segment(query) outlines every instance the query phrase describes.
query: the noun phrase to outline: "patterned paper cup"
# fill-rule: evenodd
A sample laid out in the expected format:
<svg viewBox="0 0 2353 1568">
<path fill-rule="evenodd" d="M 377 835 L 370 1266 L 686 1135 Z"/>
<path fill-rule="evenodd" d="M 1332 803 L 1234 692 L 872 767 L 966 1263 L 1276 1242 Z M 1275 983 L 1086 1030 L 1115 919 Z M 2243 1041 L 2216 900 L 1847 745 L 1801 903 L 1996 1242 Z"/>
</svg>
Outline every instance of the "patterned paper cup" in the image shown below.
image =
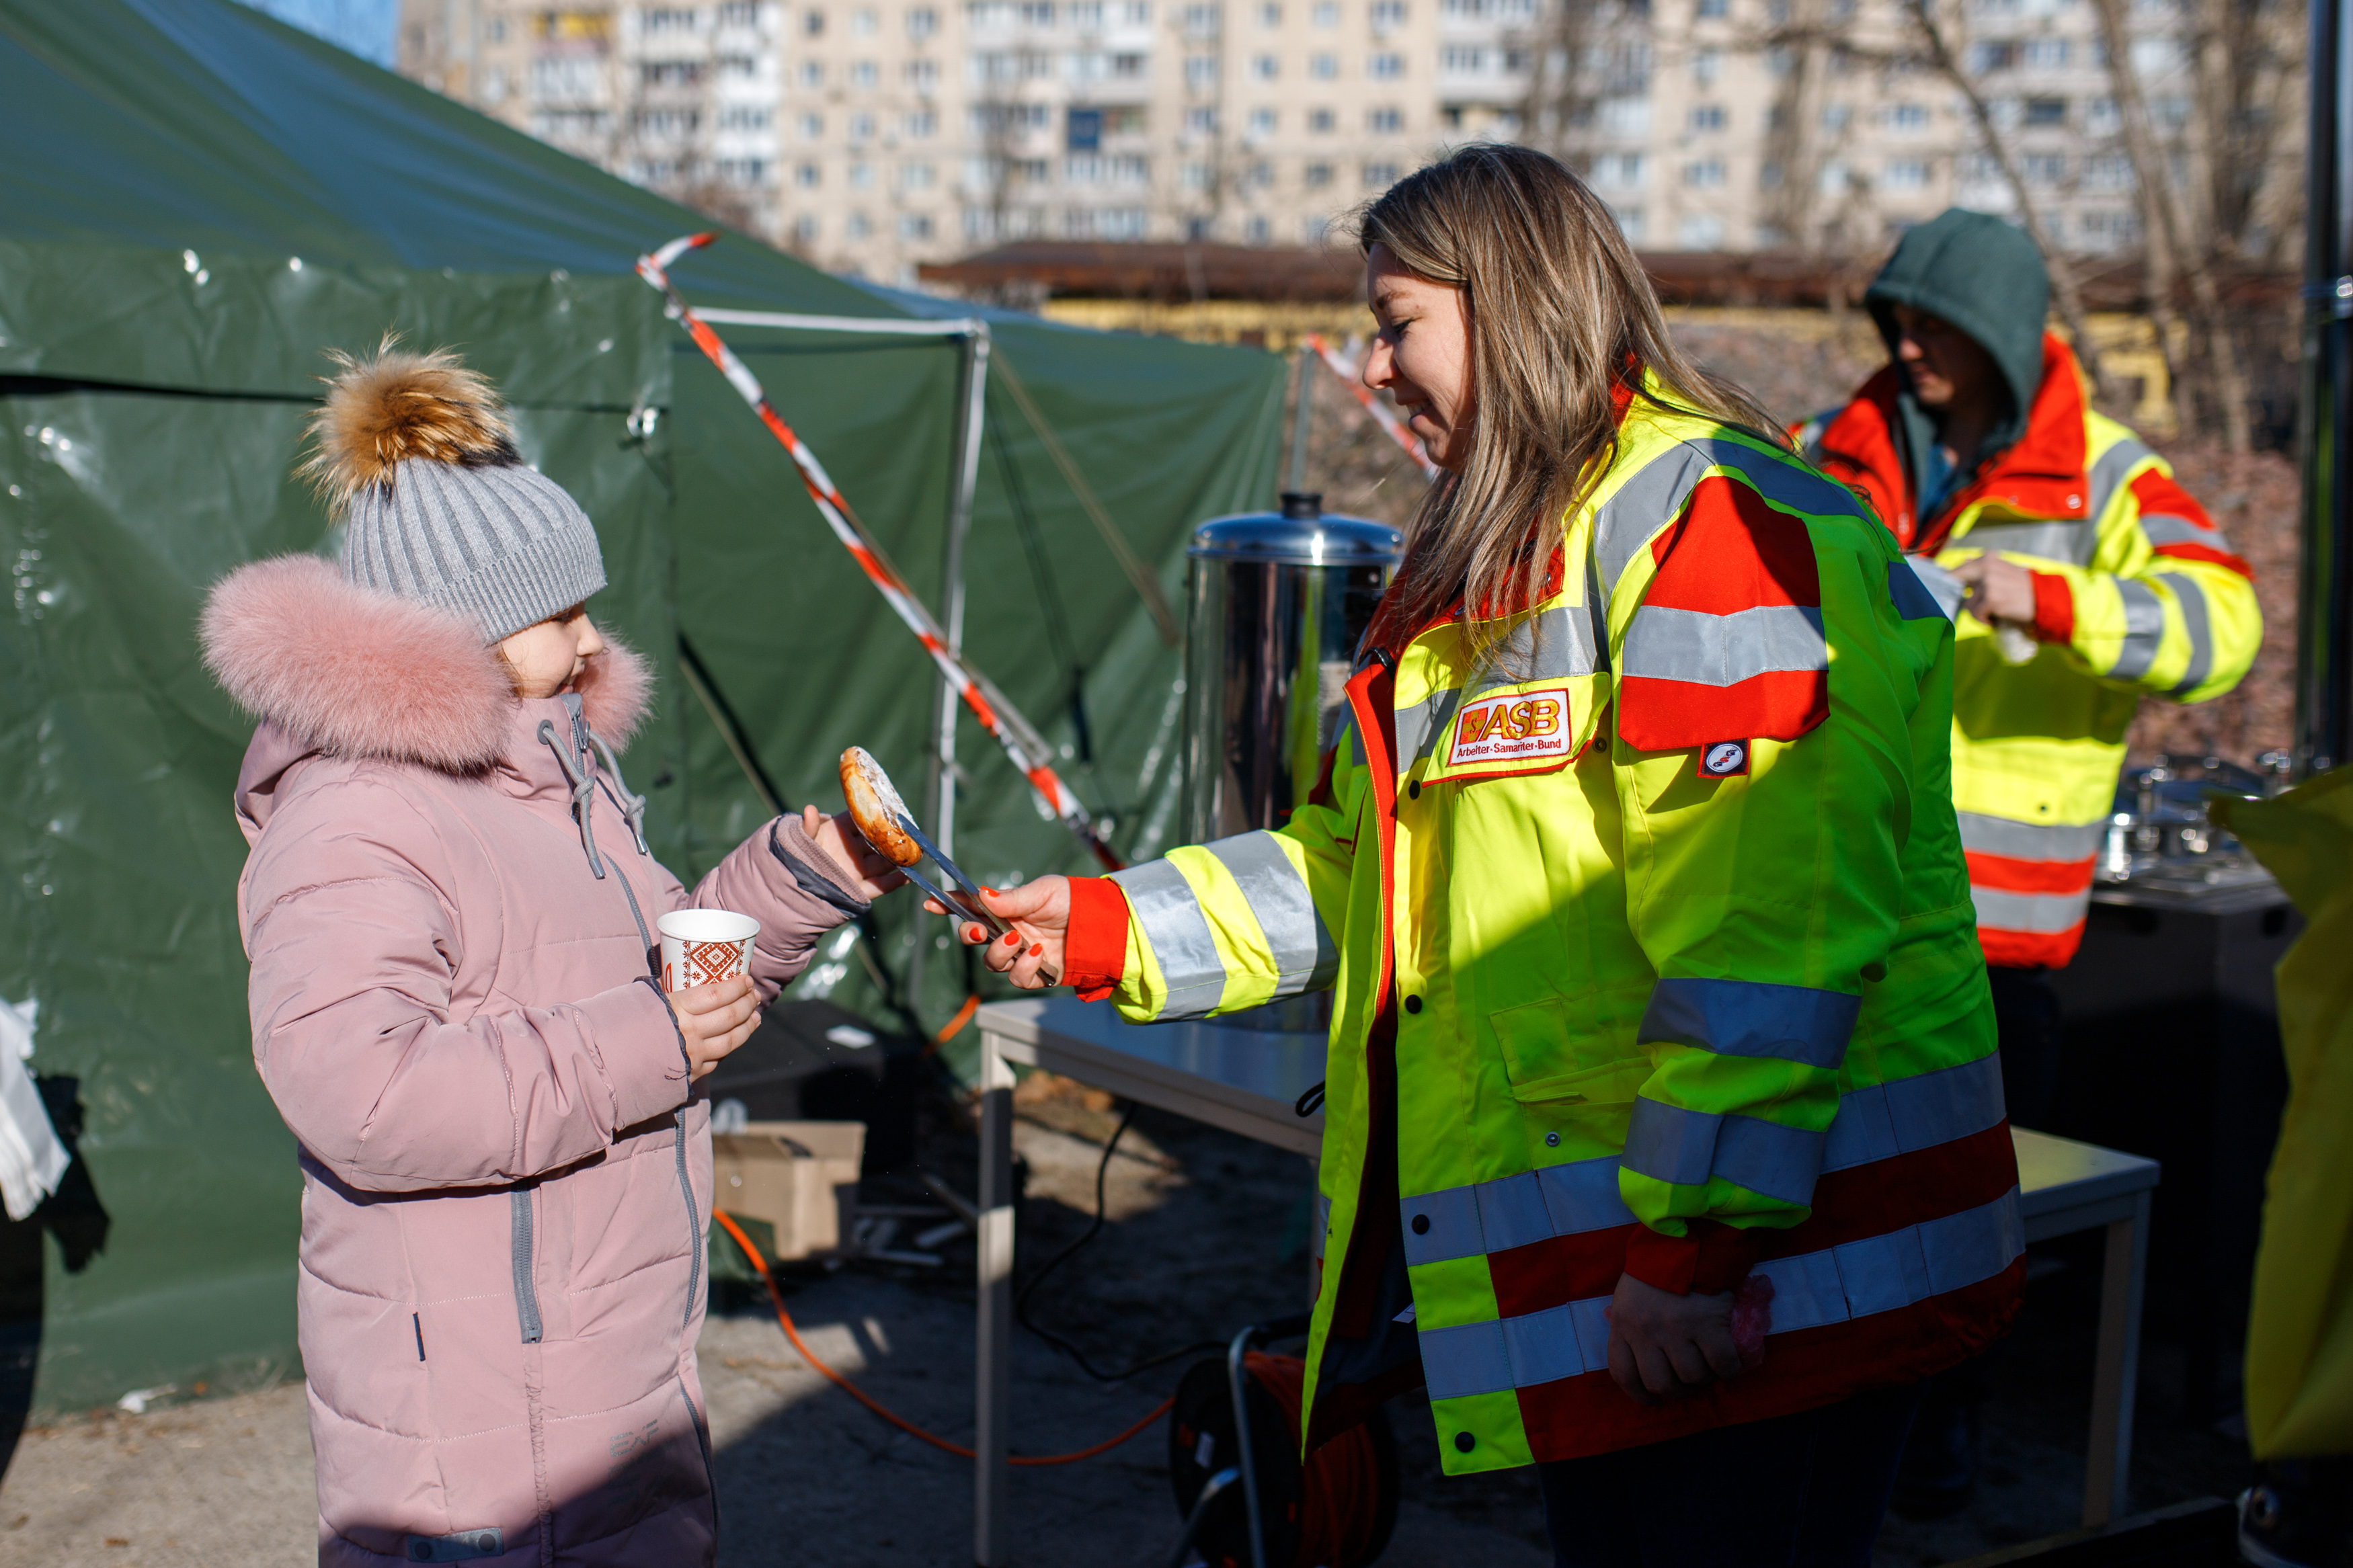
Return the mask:
<svg viewBox="0 0 2353 1568">
<path fill-rule="evenodd" d="M 656 923 L 660 936 L 661 976 L 664 990 L 673 992 L 747 973 L 749 951 L 760 927 L 752 917 L 720 910 L 689 909 L 662 915 Z"/>
</svg>

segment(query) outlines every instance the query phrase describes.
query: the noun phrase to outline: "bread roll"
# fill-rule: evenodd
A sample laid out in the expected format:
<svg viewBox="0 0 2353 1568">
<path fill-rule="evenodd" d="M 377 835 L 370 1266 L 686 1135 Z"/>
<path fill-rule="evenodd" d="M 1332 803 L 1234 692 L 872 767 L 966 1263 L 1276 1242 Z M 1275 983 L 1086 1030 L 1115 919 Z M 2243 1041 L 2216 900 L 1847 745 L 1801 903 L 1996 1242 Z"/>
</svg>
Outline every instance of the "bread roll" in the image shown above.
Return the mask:
<svg viewBox="0 0 2353 1568">
<path fill-rule="evenodd" d="M 899 825 L 898 817 L 911 815 L 883 770 L 863 748 L 853 746 L 840 754 L 839 775 L 847 806 L 854 823 L 870 846 L 893 864 L 901 867 L 913 866 L 922 858 L 921 848 Z"/>
</svg>

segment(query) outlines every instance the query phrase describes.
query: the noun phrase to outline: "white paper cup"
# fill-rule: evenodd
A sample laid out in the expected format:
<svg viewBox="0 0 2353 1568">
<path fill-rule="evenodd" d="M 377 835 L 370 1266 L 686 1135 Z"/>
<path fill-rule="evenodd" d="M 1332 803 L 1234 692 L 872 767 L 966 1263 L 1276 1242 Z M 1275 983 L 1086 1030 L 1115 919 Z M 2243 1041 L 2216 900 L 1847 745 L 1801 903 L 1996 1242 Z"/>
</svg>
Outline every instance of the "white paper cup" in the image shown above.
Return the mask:
<svg viewBox="0 0 2353 1568">
<path fill-rule="evenodd" d="M 666 913 L 656 921 L 660 939 L 661 982 L 666 991 L 674 992 L 747 973 L 749 952 L 760 928 L 756 919 L 722 910 L 691 909 Z"/>
</svg>

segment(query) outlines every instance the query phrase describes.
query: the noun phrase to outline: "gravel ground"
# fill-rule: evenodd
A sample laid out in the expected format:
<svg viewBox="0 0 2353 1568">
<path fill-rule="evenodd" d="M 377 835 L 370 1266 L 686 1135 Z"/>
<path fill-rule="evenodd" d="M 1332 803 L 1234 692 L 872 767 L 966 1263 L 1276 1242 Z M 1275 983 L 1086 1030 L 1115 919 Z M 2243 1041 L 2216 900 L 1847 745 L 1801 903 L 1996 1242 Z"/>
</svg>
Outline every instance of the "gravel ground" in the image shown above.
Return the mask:
<svg viewBox="0 0 2353 1568">
<path fill-rule="evenodd" d="M 0 1562 L 56 1565 L 293 1564 L 312 1561 L 311 1479 L 301 1390 L 290 1385 L 128 1415 L 111 1411 L 29 1430 L 0 1487 Z M 970 1468 L 886 1426 L 828 1384 L 789 1347 L 764 1300 L 713 1313 L 700 1345 L 716 1443 L 729 1568 L 959 1565 L 970 1562 Z M 1039 1292 L 1036 1315 L 1105 1362 L 1168 1348 L 1294 1310 L 1307 1282 L 1295 1217 L 1308 1178 L 1302 1160 L 1146 1110 L 1123 1140 L 1106 1186 L 1111 1225 Z M 2097 1274 L 2094 1254 L 2063 1247 L 2041 1253 L 2023 1324 L 1998 1355 L 1987 1415 L 1985 1486 L 1974 1507 L 1943 1522 L 1889 1521 L 1877 1561 L 1890 1568 L 1942 1563 L 2073 1527 L 2079 1509 Z M 971 1433 L 972 1301 L 967 1244 L 936 1274 L 844 1271 L 794 1279 L 788 1304 L 811 1350 L 909 1418 L 958 1442 Z M 1016 1563 L 1142 1565 L 1161 1562 L 1177 1530 L 1165 1468 L 1164 1427 L 1102 1458 L 1065 1468 L 1014 1472 Z M 1548 1560 L 1534 1483 L 1527 1472 L 1446 1479 L 1425 1405 L 1409 1397 L 1391 1406 L 1405 1475 L 1400 1528 L 1385 1563 L 1539 1568 Z M 1117 1122 L 1098 1099 L 1027 1096 L 1016 1143 L 1029 1170 L 1021 1277 L 1086 1227 L 1102 1141 Z M 1016 1338 L 1017 1450 L 1060 1453 L 1103 1438 L 1148 1410 L 1173 1386 L 1182 1362 L 1105 1389 L 1034 1336 Z M 2180 1420 L 2177 1358 L 2155 1344 L 2144 1363 L 2136 1500 L 2143 1508 L 2236 1490 L 2245 1466 L 2240 1443 Z M 970 1139 L 934 1131 L 935 1168 L 969 1192 Z"/>
</svg>

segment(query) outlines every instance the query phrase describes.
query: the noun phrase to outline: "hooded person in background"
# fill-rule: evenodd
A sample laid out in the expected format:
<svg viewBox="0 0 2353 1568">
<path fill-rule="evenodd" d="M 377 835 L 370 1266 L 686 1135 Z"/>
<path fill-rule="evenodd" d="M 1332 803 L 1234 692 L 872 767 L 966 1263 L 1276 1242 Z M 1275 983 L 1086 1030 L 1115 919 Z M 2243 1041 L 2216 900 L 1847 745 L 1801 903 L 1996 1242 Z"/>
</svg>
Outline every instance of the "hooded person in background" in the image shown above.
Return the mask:
<svg viewBox="0 0 2353 1568">
<path fill-rule="evenodd" d="M 1808 459 L 1870 500 L 1906 553 L 1942 567 L 1963 610 L 1957 622 L 1952 783 L 1983 951 L 1989 967 L 2009 1115 L 2017 1125 L 2040 1124 L 2057 1080 L 2061 1016 L 2050 973 L 2070 962 L 2082 938 L 2095 860 L 2113 805 L 2129 724 L 2143 694 L 2187 704 L 2227 693 L 2248 670 L 2261 641 L 2261 617 L 2247 566 L 2165 463 L 2127 427 L 2090 409 L 2084 378 L 2067 343 L 2045 330 L 2049 280 L 2035 244 L 2004 219 L 1955 208 L 1908 232 L 1864 296 L 1892 357 L 1845 405 L 1796 429 Z M 1957 1509 L 1971 1490 L 1973 1439 L 1968 1402 L 1931 1396 L 1916 1426 L 1897 1505 L 1924 1514 Z"/>
</svg>

